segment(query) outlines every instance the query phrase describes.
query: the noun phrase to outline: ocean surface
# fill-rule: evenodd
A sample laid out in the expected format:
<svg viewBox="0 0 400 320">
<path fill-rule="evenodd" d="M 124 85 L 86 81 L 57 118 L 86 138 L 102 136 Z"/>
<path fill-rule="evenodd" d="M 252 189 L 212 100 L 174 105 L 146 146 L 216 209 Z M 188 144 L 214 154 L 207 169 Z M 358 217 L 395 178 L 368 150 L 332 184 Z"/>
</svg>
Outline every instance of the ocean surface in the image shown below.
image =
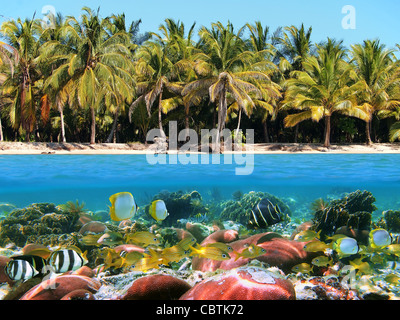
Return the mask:
<svg viewBox="0 0 400 320">
<path fill-rule="evenodd" d="M 358 189 L 370 191 L 375 196 L 378 209 L 373 215 L 380 216 L 383 210 L 400 210 L 400 154 L 301 154 L 261 155 L 257 154 L 240 158 L 226 158 L 222 155 L 207 155 L 208 159 L 196 154 L 198 164 L 185 164 L 183 159 L 168 155 L 159 163 L 154 164 L 154 158 L 149 160 L 145 155 L 14 155 L 0 156 L 0 203 L 11 203 L 18 207 L 24 207 L 32 203 L 49 202 L 60 204 L 70 201 L 84 202 L 88 210 L 108 210 L 109 196 L 117 192 L 128 191 L 133 194 L 139 206 L 148 204 L 156 193 L 166 190 L 171 192 L 180 190 L 185 191 L 197 190 L 202 195 L 203 201 L 214 201 L 232 199 L 232 193 L 239 191 L 246 193 L 250 191 L 261 191 L 270 193 L 285 200 L 292 206 L 307 211 L 313 201 L 319 198 L 329 200 Z M 238 175 L 238 169 L 247 167 L 247 174 Z"/>
</svg>

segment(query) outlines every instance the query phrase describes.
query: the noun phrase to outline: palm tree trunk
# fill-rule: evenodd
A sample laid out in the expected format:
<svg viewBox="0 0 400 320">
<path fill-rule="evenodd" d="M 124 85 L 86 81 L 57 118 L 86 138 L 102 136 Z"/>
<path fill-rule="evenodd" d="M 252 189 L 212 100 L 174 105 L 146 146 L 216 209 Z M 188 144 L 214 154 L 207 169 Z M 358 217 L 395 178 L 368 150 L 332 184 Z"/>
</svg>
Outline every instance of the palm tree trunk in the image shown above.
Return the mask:
<svg viewBox="0 0 400 320">
<path fill-rule="evenodd" d="M 221 133 L 224 128 L 225 123 L 227 106 L 226 93 L 225 87 L 224 87 L 221 94 L 220 99 L 218 114 L 218 119 L 217 132 L 215 148 L 213 151 L 215 153 L 221 153 L 221 145 L 220 143 Z"/>
<path fill-rule="evenodd" d="M 0 119 L 0 141 L 3 141 L 4 140 L 2 127 L 1 118 Z"/>
<path fill-rule="evenodd" d="M 237 140 L 239 132 L 240 128 L 241 118 L 242 113 L 242 109 L 239 107 L 238 123 L 236 130 L 235 137 Z"/>
<path fill-rule="evenodd" d="M 368 145 L 372 144 L 371 136 L 370 135 L 370 131 L 371 121 L 366 121 L 366 144 Z"/>
<path fill-rule="evenodd" d="M 159 127 L 161 136 L 162 138 L 166 139 L 166 136 L 162 126 L 162 98 L 163 88 L 161 88 L 159 96 L 158 116 Z"/>
<path fill-rule="evenodd" d="M 118 106 L 116 111 L 115 113 L 115 117 L 113 123 L 112 129 L 106 141 L 107 143 L 111 143 L 111 142 L 115 136 L 117 125 L 119 113 L 119 109 L 120 107 Z M 113 142 L 116 143 L 116 139 L 115 138 Z"/>
<path fill-rule="evenodd" d="M 58 103 L 58 109 L 60 114 L 61 130 L 61 142 L 64 143 L 66 142 L 65 131 L 65 127 L 63 111 L 63 106 L 62 108 L 61 103 Z"/>
<path fill-rule="evenodd" d="M 95 144 L 96 125 L 96 121 L 95 110 L 93 106 L 89 109 L 91 109 L 92 125 L 91 123 L 91 133 L 90 144 Z"/>
<path fill-rule="evenodd" d="M 262 121 L 263 130 L 264 134 L 264 137 L 265 143 L 269 143 L 270 142 L 269 137 L 267 123 L 267 119 L 264 121 Z"/>
<path fill-rule="evenodd" d="M 294 143 L 297 143 L 298 141 L 298 136 L 299 124 L 296 124 L 295 129 Z"/>
<path fill-rule="evenodd" d="M 330 143 L 331 125 L 331 116 L 325 116 L 325 136 L 324 147 L 330 147 Z"/>
</svg>

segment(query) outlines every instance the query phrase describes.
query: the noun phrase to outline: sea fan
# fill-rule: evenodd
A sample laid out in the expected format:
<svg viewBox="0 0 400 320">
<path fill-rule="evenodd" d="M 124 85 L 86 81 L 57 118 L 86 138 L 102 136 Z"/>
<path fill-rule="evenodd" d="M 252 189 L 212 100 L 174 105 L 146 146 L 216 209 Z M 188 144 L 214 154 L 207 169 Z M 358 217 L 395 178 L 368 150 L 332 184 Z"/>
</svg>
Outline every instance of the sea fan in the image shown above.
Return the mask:
<svg viewBox="0 0 400 320">
<path fill-rule="evenodd" d="M 329 204 L 330 203 L 321 198 L 314 200 L 311 204 L 311 210 L 314 212 L 321 211 L 319 210 L 324 210 Z"/>
</svg>

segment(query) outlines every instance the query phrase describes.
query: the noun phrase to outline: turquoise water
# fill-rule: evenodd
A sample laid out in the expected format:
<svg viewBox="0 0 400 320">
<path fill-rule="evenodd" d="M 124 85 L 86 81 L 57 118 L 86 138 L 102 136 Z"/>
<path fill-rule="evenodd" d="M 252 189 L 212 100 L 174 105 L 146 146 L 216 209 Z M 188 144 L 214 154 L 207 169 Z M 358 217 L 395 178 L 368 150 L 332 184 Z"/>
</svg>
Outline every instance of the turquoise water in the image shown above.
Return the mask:
<svg viewBox="0 0 400 320">
<path fill-rule="evenodd" d="M 167 156 L 167 164 L 150 165 L 145 155 L 14 155 L 0 156 L 0 202 L 12 203 L 19 207 L 24 207 L 35 202 L 51 202 L 59 204 L 72 200 L 84 201 L 89 210 L 105 210 L 110 203 L 108 199 L 111 194 L 123 191 L 129 191 L 134 195 L 139 206 L 148 204 L 154 195 L 164 190 L 173 191 L 199 191 L 205 201 L 231 199 L 232 193 L 238 190 L 244 193 L 251 191 L 259 191 L 268 192 L 289 201 L 293 207 L 307 209 L 313 200 L 321 197 L 326 199 L 339 196 L 345 192 L 351 192 L 358 189 L 371 191 L 376 198 L 378 209 L 376 213 L 380 215 L 382 210 L 393 209 L 400 210 L 400 154 L 285 154 L 283 155 L 254 155 L 254 169 L 250 175 L 235 175 L 235 169 L 244 165 L 228 164 L 221 158 L 220 164 L 171 164 Z"/>
</svg>

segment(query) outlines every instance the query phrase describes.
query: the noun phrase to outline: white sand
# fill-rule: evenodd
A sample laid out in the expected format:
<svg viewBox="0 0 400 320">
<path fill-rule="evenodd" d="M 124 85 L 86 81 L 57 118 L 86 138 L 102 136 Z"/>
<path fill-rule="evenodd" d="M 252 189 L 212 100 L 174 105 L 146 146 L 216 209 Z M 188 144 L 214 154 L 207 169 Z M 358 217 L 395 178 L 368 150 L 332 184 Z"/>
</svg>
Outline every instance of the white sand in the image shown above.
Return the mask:
<svg viewBox="0 0 400 320">
<path fill-rule="evenodd" d="M 101 143 L 92 145 L 87 143 L 66 143 L 62 144 L 56 143 L 39 143 L 33 142 L 29 143 L 17 142 L 0 142 L 0 155 L 9 155 L 13 154 L 17 155 L 38 154 L 85 154 L 89 155 L 100 154 L 144 154 L 153 152 L 150 147 L 140 143 L 125 144 Z M 369 146 L 362 144 L 348 144 L 338 145 L 334 144 L 329 148 L 322 147 L 322 144 L 306 144 L 284 143 L 270 143 L 266 144 L 256 144 L 247 146 L 247 150 L 243 151 L 247 153 L 264 154 L 306 153 L 307 154 L 332 153 L 336 154 L 351 153 L 365 154 L 372 153 L 400 153 L 400 143 L 391 143 L 373 144 Z M 169 153 L 176 153 L 180 151 L 169 151 Z"/>
</svg>

